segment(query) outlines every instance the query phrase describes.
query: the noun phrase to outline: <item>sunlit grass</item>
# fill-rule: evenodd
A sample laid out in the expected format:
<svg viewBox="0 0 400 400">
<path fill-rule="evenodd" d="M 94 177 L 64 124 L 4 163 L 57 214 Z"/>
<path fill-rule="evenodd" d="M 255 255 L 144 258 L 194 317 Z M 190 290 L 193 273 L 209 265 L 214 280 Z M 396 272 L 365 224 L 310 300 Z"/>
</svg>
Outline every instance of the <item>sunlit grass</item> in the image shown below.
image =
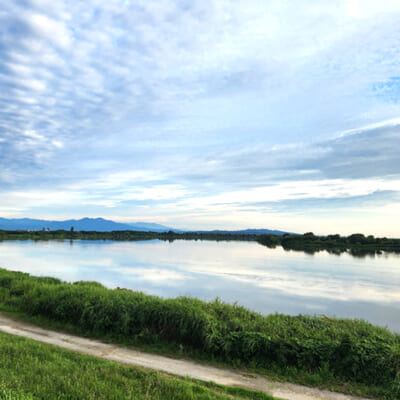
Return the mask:
<svg viewBox="0 0 400 400">
<path fill-rule="evenodd" d="M 46 324 L 56 323 L 58 328 L 69 329 L 77 333 L 121 343 L 160 350 L 167 353 L 179 354 L 215 362 L 222 362 L 232 366 L 249 368 L 254 371 L 268 372 L 280 377 L 303 383 L 383 398 L 400 398 L 400 336 L 361 320 L 335 319 L 305 316 L 291 316 L 275 314 L 266 317 L 237 305 L 230 305 L 217 300 L 213 302 L 205 302 L 192 298 L 183 297 L 165 300 L 160 298 L 126 290 L 110 290 L 95 282 L 64 283 L 55 278 L 37 278 L 22 273 L 0 270 L 0 300 L 2 307 L 41 318 L 40 322 Z"/>
<path fill-rule="evenodd" d="M 129 367 L 60 349 L 50 345 L 38 343 L 31 340 L 0 333 L 0 399 L 25 400 L 31 399 L 44 400 L 66 399 L 71 400 L 127 399 L 170 400 L 200 400 L 213 399 L 217 400 L 246 399 L 273 400 L 269 395 L 240 389 L 225 387 L 213 384 L 207 384 L 192 380 L 176 378 L 163 374 L 138 368 Z"/>
</svg>

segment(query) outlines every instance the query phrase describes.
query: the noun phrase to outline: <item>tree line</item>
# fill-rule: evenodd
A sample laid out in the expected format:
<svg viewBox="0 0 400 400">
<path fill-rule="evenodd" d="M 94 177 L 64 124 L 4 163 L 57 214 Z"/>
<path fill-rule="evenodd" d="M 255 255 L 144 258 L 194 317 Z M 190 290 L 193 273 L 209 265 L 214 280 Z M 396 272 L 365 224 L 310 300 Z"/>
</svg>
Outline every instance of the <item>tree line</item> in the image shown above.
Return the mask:
<svg viewBox="0 0 400 400">
<path fill-rule="evenodd" d="M 0 230 L 0 241 L 5 240 L 101 240 L 124 241 L 140 241 L 157 239 L 171 242 L 175 240 L 198 240 L 221 241 L 254 241 L 271 248 L 281 246 L 286 250 L 295 250 L 313 253 L 325 250 L 334 254 L 349 252 L 356 256 L 362 256 L 366 254 L 378 254 L 382 252 L 400 252 L 400 239 L 382 237 L 366 236 L 360 232 L 347 236 L 336 234 L 321 236 L 308 232 L 302 235 L 296 234 L 286 234 L 282 235 L 270 234 L 257 235 L 252 234 L 202 232 L 176 232 L 172 231 L 162 232 L 132 231 L 133 230 L 104 232 L 94 231 L 75 231 L 72 226 L 70 230 L 32 231 Z"/>
</svg>

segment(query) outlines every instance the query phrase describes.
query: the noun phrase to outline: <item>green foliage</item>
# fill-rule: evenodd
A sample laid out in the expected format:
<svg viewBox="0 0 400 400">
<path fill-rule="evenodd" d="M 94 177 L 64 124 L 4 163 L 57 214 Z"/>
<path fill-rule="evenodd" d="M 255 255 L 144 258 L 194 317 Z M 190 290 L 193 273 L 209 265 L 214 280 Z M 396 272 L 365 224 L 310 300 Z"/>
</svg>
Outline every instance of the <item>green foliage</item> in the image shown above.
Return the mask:
<svg viewBox="0 0 400 400">
<path fill-rule="evenodd" d="M 99 240 L 126 241 L 138 241 L 158 239 L 171 242 L 175 240 L 201 240 L 224 241 L 256 241 L 261 244 L 273 248 L 280 245 L 287 250 L 297 250 L 312 253 L 324 250 L 337 254 L 348 252 L 355 256 L 379 253 L 383 251 L 400 253 L 400 239 L 376 238 L 371 235 L 367 237 L 360 233 L 356 233 L 344 238 L 338 234 L 323 236 L 316 236 L 312 232 L 308 232 L 303 235 L 290 234 L 278 235 L 273 234 L 259 235 L 252 234 L 183 232 L 184 233 L 168 232 L 115 231 L 109 232 L 83 231 L 75 231 L 72 226 L 70 231 L 63 230 L 45 231 L 22 231 L 0 230 L 0 241 L 5 240 Z"/>
<path fill-rule="evenodd" d="M 400 239 L 375 238 L 372 236 L 365 236 L 359 233 L 353 234 L 347 237 L 343 237 L 337 234 L 324 236 L 315 236 L 311 231 L 302 235 L 286 234 L 282 236 L 272 235 L 259 235 L 256 240 L 260 243 L 268 247 L 273 247 L 280 245 L 287 250 L 297 250 L 312 253 L 324 250 L 332 253 L 339 254 L 343 252 L 349 252 L 355 256 L 361 256 L 378 253 L 383 251 L 400 253 Z"/>
<path fill-rule="evenodd" d="M 139 368 L 129 367 L 60 349 L 49 345 L 39 343 L 26 339 L 0 333 L 0 400 L 52 400 L 113 399 L 118 400 L 127 399 L 134 400 L 210 400 L 247 399 L 274 400 L 270 396 L 245 390 L 219 386 L 214 384 L 207 384 L 188 379 L 172 378 L 160 373 L 147 371 Z"/>
<path fill-rule="evenodd" d="M 269 247 L 273 248 L 281 244 L 281 240 L 280 236 L 275 235 L 271 234 L 267 234 L 265 235 L 260 235 L 257 240 L 258 240 L 258 242 L 268 247 Z"/>
<path fill-rule="evenodd" d="M 342 384 L 350 382 L 367 385 L 385 392 L 390 399 L 400 395 L 399 375 L 400 367 L 400 336 L 361 320 L 331 319 L 326 317 L 294 316 L 275 314 L 266 317 L 237 305 L 229 305 L 217 299 L 213 302 L 204 302 L 193 298 L 183 297 L 167 300 L 124 289 L 110 290 L 92 282 L 69 284 L 47 278 L 32 277 L 27 274 L 0 269 L 0 300 L 13 309 L 35 316 L 42 316 L 54 321 L 72 325 L 89 335 L 99 337 L 111 337 L 125 343 L 139 344 L 172 343 L 178 348 L 200 352 L 209 358 L 224 361 L 232 365 L 249 366 L 261 369 L 280 370 L 291 368 L 299 374 L 324 374 L 330 379 Z"/>
<path fill-rule="evenodd" d="M 203 240 L 226 241 L 252 241 L 256 240 L 257 236 L 248 234 L 220 233 L 208 233 L 188 232 L 178 233 L 170 231 L 168 232 L 152 232 L 130 231 L 114 231 L 108 232 L 86 231 L 75 231 L 72 226 L 70 231 L 63 230 L 45 231 L 28 231 L 0 230 L 0 241 L 3 240 L 104 240 L 127 241 L 138 241 L 158 239 L 171 242 L 175 240 Z"/>
<path fill-rule="evenodd" d="M 32 395 L 30 393 L 26 393 L 20 390 L 16 390 L 10 389 L 7 387 L 5 383 L 0 382 L 0 400 L 32 400 L 34 399 Z"/>
</svg>

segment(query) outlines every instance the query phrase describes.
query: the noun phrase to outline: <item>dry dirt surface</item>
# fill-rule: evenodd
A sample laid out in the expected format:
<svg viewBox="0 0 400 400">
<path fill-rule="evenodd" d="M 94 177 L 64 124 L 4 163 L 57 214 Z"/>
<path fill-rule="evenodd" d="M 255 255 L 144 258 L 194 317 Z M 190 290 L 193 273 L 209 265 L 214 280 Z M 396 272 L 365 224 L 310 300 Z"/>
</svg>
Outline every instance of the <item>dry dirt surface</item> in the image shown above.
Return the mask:
<svg viewBox="0 0 400 400">
<path fill-rule="evenodd" d="M 186 360 L 175 359 L 125 348 L 67 334 L 41 328 L 19 321 L 10 318 L 0 314 L 0 331 L 11 334 L 25 337 L 81 353 L 125 364 L 139 366 L 161 371 L 171 374 L 189 377 L 205 381 L 211 381 L 222 385 L 237 386 L 264 392 L 278 398 L 288 400 L 368 400 L 355 397 L 289 383 L 274 382 L 258 375 L 241 374 L 240 372 L 217 368 Z"/>
</svg>

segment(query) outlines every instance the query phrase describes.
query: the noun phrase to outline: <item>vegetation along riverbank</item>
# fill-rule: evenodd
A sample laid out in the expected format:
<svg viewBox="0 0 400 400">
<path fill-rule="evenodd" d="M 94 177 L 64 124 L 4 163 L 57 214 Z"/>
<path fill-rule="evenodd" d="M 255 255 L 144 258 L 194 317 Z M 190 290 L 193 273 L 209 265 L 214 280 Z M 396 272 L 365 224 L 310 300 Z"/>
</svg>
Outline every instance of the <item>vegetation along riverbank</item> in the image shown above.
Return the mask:
<svg viewBox="0 0 400 400">
<path fill-rule="evenodd" d="M 393 252 L 400 253 L 400 239 L 390 238 L 376 238 L 372 235 L 366 236 L 360 233 L 344 236 L 336 234 L 324 236 L 316 236 L 311 231 L 302 235 L 292 234 L 277 235 L 273 234 L 265 234 L 261 235 L 251 234 L 227 233 L 199 232 L 170 232 L 119 231 L 104 232 L 90 231 L 77 231 L 72 230 L 37 231 L 17 230 L 0 230 L 0 241 L 7 240 L 100 240 L 123 241 L 138 241 L 159 239 L 164 241 L 185 240 L 235 241 L 255 241 L 268 247 L 282 246 L 285 250 L 294 250 L 312 253 L 324 250 L 337 254 L 348 252 L 356 256 L 385 252 Z"/>
<path fill-rule="evenodd" d="M 373 326 L 364 321 L 304 316 L 271 315 L 263 316 L 239 306 L 226 304 L 219 301 L 205 302 L 192 298 L 183 297 L 167 300 L 127 290 L 108 289 L 95 282 L 66 283 L 54 278 L 35 277 L 25 273 L 14 272 L 0 269 L 0 303 L 2 309 L 36 318 L 35 322 L 95 337 L 172 354 L 177 354 L 267 373 L 285 379 L 383 399 L 395 399 L 400 397 L 400 336 L 385 329 Z"/>
<path fill-rule="evenodd" d="M 56 399 L 85 400 L 111 399 L 120 400 L 246 400 L 274 400 L 271 396 L 242 389 L 226 387 L 185 378 L 179 378 L 137 367 L 130 367 L 61 349 L 56 347 L 0 332 L 0 399 L 9 400 L 52 400 Z"/>
</svg>

